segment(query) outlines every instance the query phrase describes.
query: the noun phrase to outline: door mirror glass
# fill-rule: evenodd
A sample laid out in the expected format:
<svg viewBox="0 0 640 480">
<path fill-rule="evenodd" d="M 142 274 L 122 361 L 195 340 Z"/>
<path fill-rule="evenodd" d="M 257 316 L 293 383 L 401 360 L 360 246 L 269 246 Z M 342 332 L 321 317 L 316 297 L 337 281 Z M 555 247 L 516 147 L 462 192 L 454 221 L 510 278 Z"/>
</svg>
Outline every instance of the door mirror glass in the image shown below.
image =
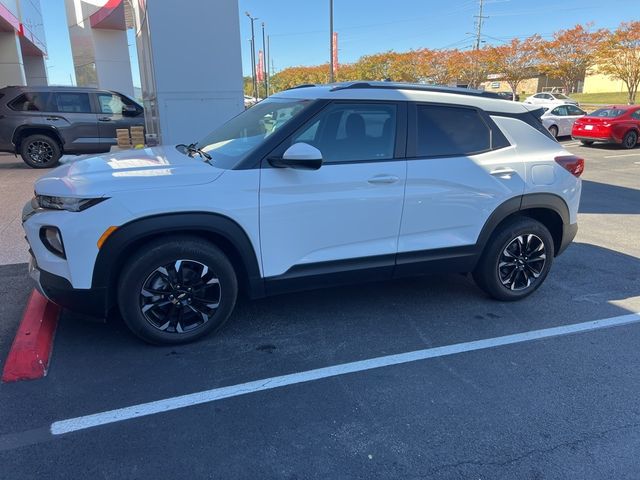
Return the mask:
<svg viewBox="0 0 640 480">
<path fill-rule="evenodd" d="M 295 169 L 316 170 L 321 167 L 323 160 L 321 151 L 313 146 L 303 142 L 299 142 L 292 145 L 285 151 L 281 158 L 275 158 L 268 160 L 272 166 L 282 168 L 287 167 Z"/>
</svg>

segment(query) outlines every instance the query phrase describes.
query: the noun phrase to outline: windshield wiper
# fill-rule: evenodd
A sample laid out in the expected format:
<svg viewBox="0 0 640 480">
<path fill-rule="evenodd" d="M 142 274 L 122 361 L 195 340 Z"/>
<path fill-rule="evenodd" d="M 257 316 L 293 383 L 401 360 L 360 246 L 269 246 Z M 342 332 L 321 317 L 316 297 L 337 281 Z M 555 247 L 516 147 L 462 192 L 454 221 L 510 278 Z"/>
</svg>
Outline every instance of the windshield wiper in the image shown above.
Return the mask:
<svg viewBox="0 0 640 480">
<path fill-rule="evenodd" d="M 212 156 L 206 152 L 201 149 L 197 147 L 197 143 L 192 143 L 188 145 L 184 144 L 180 144 L 176 145 L 177 150 L 183 148 L 183 153 L 184 153 L 192 157 L 197 154 L 202 158 L 204 158 L 207 163 L 211 164 Z"/>
</svg>

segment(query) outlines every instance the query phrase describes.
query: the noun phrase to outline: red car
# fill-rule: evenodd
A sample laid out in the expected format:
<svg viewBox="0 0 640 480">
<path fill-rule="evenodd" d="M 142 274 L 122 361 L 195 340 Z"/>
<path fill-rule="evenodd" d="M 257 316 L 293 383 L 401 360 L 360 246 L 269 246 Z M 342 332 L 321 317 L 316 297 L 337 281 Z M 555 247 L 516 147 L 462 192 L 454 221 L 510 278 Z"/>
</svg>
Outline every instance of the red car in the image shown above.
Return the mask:
<svg viewBox="0 0 640 480">
<path fill-rule="evenodd" d="M 576 120 L 572 129 L 572 138 L 579 140 L 585 145 L 590 145 L 596 142 L 615 143 L 620 144 L 625 148 L 629 149 L 633 148 L 637 145 L 640 132 L 640 105 L 614 105 L 599 109 L 590 114 Z"/>
</svg>

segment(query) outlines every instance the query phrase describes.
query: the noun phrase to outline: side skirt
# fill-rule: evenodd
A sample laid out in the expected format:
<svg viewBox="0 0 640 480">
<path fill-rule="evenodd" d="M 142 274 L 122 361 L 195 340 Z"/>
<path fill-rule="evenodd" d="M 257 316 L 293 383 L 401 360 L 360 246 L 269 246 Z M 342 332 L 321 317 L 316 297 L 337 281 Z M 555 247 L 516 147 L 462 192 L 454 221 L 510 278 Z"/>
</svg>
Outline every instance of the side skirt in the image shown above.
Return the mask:
<svg viewBox="0 0 640 480">
<path fill-rule="evenodd" d="M 451 273 L 468 272 L 473 270 L 479 257 L 479 249 L 474 245 L 470 246 L 401 253 L 397 255 L 388 255 L 300 265 L 296 265 L 284 274 L 266 278 L 265 283 L 266 295 L 273 295 L 333 286 L 388 280 L 396 278 L 442 273 Z"/>
</svg>

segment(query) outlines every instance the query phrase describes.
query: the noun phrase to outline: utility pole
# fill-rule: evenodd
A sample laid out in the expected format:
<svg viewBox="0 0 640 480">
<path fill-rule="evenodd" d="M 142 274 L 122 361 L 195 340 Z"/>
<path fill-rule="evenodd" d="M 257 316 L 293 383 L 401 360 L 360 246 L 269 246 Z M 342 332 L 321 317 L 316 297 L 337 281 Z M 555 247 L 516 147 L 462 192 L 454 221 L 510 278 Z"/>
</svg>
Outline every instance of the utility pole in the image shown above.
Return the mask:
<svg viewBox="0 0 640 480">
<path fill-rule="evenodd" d="M 330 46 L 329 50 L 330 70 L 329 83 L 333 83 L 335 80 L 335 75 L 333 62 L 334 50 L 334 46 L 333 41 L 334 43 L 333 26 L 333 0 L 329 0 L 329 15 L 330 37 Z"/>
<path fill-rule="evenodd" d="M 267 44 L 266 65 L 268 74 L 267 77 L 268 81 L 267 82 L 267 95 L 268 97 L 271 84 L 270 86 L 270 77 L 272 73 L 272 69 L 270 65 L 270 57 L 271 59 L 270 52 L 270 35 L 267 35 Z"/>
<path fill-rule="evenodd" d="M 484 18 L 485 19 L 489 17 L 483 15 L 483 6 L 484 0 L 479 0 L 479 14 L 473 17 L 477 19 L 476 22 L 476 33 L 475 50 L 479 50 L 481 42 L 481 35 L 483 23 Z"/>
<path fill-rule="evenodd" d="M 265 24 L 263 21 L 261 25 L 262 27 L 262 36 L 263 58 L 262 65 L 264 80 L 264 90 L 265 94 L 264 98 L 268 97 L 268 61 L 266 48 L 265 31 Z"/>
<path fill-rule="evenodd" d="M 251 53 L 252 73 L 252 77 L 253 97 L 257 99 L 257 83 L 256 74 L 255 51 L 255 42 L 254 21 L 257 20 L 257 17 L 252 17 L 248 11 L 244 14 L 250 19 L 251 25 Z"/>
</svg>

